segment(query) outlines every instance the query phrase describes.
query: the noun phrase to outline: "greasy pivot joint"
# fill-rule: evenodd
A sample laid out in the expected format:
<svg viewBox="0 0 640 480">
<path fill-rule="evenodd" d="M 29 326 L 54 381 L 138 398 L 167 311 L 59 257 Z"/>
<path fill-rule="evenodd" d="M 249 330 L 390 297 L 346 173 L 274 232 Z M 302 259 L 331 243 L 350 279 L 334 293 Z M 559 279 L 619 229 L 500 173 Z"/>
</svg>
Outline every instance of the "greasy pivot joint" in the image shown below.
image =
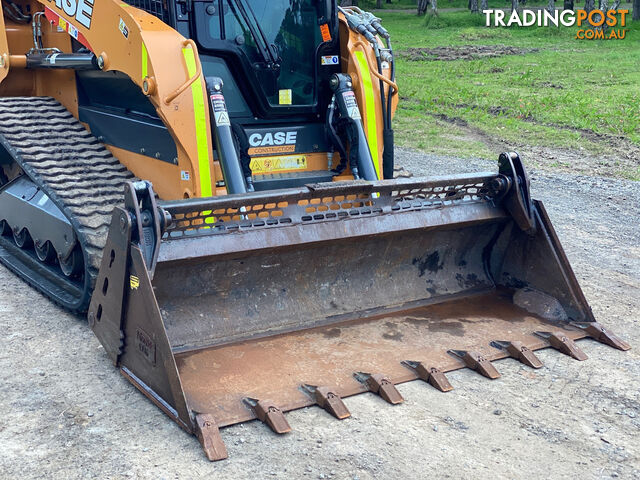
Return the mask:
<svg viewBox="0 0 640 480">
<path fill-rule="evenodd" d="M 528 174 L 520 157 L 517 152 L 504 152 L 499 157 L 499 173 L 504 176 L 508 177 L 511 181 L 511 187 L 507 193 L 504 200 L 504 205 L 520 229 L 530 235 L 534 235 L 537 229 L 535 210 L 530 192 L 530 182 Z"/>
</svg>

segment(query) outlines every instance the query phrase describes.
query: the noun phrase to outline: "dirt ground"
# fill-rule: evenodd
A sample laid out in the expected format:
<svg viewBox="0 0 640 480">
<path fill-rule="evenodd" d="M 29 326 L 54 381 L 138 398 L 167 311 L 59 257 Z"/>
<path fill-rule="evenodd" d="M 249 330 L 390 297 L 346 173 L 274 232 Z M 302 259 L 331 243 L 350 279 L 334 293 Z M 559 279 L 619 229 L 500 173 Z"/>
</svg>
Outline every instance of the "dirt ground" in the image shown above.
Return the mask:
<svg viewBox="0 0 640 480">
<path fill-rule="evenodd" d="M 400 52 L 400 57 L 412 61 L 442 61 L 465 60 L 473 60 L 496 57 L 507 55 L 520 55 L 540 51 L 536 48 L 529 48 L 527 49 L 504 45 L 465 45 L 461 46 L 454 46 L 427 48 L 412 47 Z"/>
<path fill-rule="evenodd" d="M 591 153 L 583 149 L 577 150 L 572 149 L 531 145 L 525 142 L 505 142 L 460 118 L 447 116 L 442 114 L 431 114 L 440 125 L 450 127 L 450 141 L 476 141 L 485 145 L 489 151 L 500 152 L 512 150 L 518 151 L 523 158 L 527 158 L 529 169 L 539 168 L 545 171 L 550 171 L 601 177 L 635 178 L 640 167 L 640 148 L 630 140 L 622 136 L 600 133 L 559 124 L 541 123 L 531 118 L 523 118 L 527 122 L 579 134 L 584 140 L 597 144 L 604 153 L 600 154 Z M 509 114 L 508 110 L 501 107 L 492 107 L 488 112 L 493 115 Z M 564 88 L 554 84 L 540 85 L 549 88 Z M 469 105 L 459 104 L 458 108 L 469 108 Z M 447 164 L 446 160 L 441 162 Z"/>
<path fill-rule="evenodd" d="M 640 183 L 574 174 L 532 171 L 534 196 L 544 201 L 597 318 L 635 346 L 630 352 L 619 352 L 587 339 L 579 343 L 590 359 L 581 363 L 549 350 L 538 352 L 546 367 L 534 371 L 508 359 L 497 363 L 503 377 L 492 382 L 466 369 L 448 375 L 456 390 L 445 395 L 419 381 L 398 386 L 407 402 L 393 408 L 374 395 L 361 395 L 344 401 L 354 416 L 340 423 L 316 407 L 286 414 L 294 432 L 279 438 L 258 421 L 222 430 L 231 458 L 221 463 L 207 463 L 196 439 L 183 432 L 117 373 L 85 322 L 61 311 L 0 266 L 0 382 L 3 388 L 0 397 L 0 479 L 60 478 L 236 478 L 240 479 L 287 478 L 331 479 L 512 478 L 640 478 Z M 398 162 L 415 174 L 440 174 L 463 171 L 496 170 L 493 162 L 462 160 L 398 151 Z"/>
</svg>

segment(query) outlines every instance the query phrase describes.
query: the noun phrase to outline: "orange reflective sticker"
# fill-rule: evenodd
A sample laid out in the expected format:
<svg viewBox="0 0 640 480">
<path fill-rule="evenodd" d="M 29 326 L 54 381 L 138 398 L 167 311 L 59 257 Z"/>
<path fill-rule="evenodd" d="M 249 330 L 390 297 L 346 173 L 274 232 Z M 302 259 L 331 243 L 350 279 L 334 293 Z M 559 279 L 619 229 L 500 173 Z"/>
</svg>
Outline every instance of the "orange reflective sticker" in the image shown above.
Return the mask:
<svg viewBox="0 0 640 480">
<path fill-rule="evenodd" d="M 320 26 L 323 42 L 330 42 L 332 39 L 330 31 L 329 26 L 328 24 L 322 24 Z"/>
</svg>

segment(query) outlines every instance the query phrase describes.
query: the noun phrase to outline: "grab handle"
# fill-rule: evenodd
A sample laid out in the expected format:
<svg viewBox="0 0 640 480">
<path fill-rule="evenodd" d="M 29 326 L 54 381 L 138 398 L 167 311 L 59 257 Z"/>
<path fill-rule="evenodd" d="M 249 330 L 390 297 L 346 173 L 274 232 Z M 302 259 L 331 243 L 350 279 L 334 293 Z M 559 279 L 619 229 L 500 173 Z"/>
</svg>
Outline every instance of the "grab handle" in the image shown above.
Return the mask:
<svg viewBox="0 0 640 480">
<path fill-rule="evenodd" d="M 196 64 L 196 71 L 195 75 L 169 95 L 166 96 L 164 102 L 168 105 L 170 104 L 196 81 L 202 74 L 202 65 L 198 54 L 196 45 L 194 41 L 189 39 L 183 43 L 183 47 L 188 47 L 190 46 L 193 51 Z"/>
</svg>

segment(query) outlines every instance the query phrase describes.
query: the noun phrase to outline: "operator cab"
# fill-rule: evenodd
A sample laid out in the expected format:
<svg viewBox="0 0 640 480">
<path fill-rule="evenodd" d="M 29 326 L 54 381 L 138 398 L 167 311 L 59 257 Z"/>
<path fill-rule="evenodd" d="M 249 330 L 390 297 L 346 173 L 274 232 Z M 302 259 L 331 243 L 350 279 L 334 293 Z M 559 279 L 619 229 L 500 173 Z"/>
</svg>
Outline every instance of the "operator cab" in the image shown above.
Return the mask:
<svg viewBox="0 0 640 480">
<path fill-rule="evenodd" d="M 331 181 L 334 176 L 324 156 L 323 165 L 314 165 L 308 154 L 332 151 L 325 127 L 326 113 L 333 94 L 329 85 L 330 78 L 340 71 L 340 50 L 336 1 L 329 0 L 195 0 L 191 13 L 177 4 L 176 30 L 196 41 L 205 78 L 218 77 L 224 81 L 223 92 L 242 154 L 250 156 L 256 190 L 292 187 L 316 182 Z M 279 159 L 273 156 L 288 154 L 285 164 Z M 301 167 L 300 171 L 292 172 L 288 167 Z"/>
<path fill-rule="evenodd" d="M 333 74 L 340 73 L 340 48 L 336 0 L 125 0 L 131 5 L 153 14 L 197 44 L 205 78 L 222 78 L 224 97 L 245 164 L 250 156 L 256 190 L 293 187 L 316 182 L 331 181 L 334 175 L 326 153 L 334 150 L 325 126 L 328 108 L 333 96 L 329 83 Z M 80 119 L 88 124 L 96 136 L 102 137 L 105 143 L 133 152 L 153 152 L 156 159 L 174 164 L 177 156 L 174 142 L 149 101 L 129 78 L 117 72 L 78 71 L 79 111 Z M 273 161 L 274 155 L 289 156 L 280 166 Z"/>
<path fill-rule="evenodd" d="M 201 52 L 201 58 L 206 76 L 225 76 L 231 71 L 233 78 L 227 78 L 236 85 L 230 85 L 225 90 L 237 90 L 236 84 L 245 95 L 251 94 L 260 99 L 259 103 L 265 115 L 283 113 L 291 115 L 292 109 L 302 112 L 317 111 L 318 100 L 329 95 L 327 82 L 331 74 L 340 68 L 320 69 L 321 57 L 332 54 L 339 55 L 339 46 L 336 42 L 324 40 L 336 37 L 336 18 L 331 3 L 314 0 L 256 0 L 249 2 L 242 0 L 216 0 L 207 2 L 195 2 L 194 9 L 195 38 Z M 215 59 L 224 59 L 225 66 Z"/>
</svg>

